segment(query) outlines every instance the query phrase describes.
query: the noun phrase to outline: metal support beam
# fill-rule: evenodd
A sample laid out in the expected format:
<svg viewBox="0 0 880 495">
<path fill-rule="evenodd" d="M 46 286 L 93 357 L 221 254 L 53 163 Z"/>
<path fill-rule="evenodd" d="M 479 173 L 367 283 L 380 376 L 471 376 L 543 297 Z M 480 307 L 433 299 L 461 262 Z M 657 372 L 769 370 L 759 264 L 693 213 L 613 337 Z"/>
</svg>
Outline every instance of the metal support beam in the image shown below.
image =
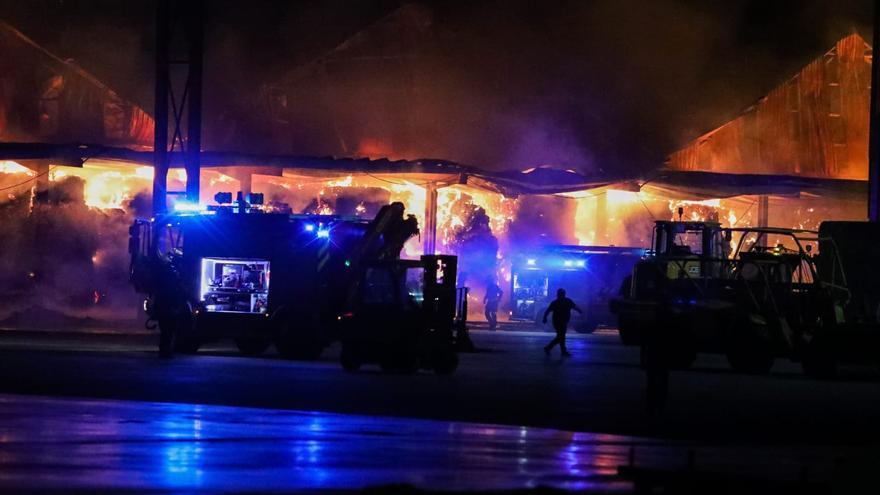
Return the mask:
<svg viewBox="0 0 880 495">
<path fill-rule="evenodd" d="M 872 65 L 870 113 L 869 148 L 869 171 L 868 175 L 869 181 L 868 215 L 869 221 L 880 222 L 880 63 L 877 62 L 880 58 L 880 17 L 880 5 L 875 0 L 874 5 L 874 18 L 872 52 Z"/>
<path fill-rule="evenodd" d="M 593 241 L 595 244 L 602 245 L 607 245 L 608 223 L 608 208 L 607 193 L 605 193 L 596 195 L 595 216 L 596 214 L 594 231 L 595 235 Z"/>
<path fill-rule="evenodd" d="M 429 182 L 426 186 L 425 217 L 424 238 L 423 246 L 425 255 L 432 255 L 436 253 L 437 216 L 438 185 L 434 182 Z"/>
<path fill-rule="evenodd" d="M 760 195 L 758 198 L 758 212 L 757 227 L 769 227 L 769 195 Z M 769 243 L 769 240 L 765 234 L 758 239 L 758 245 L 766 247 Z"/>
<path fill-rule="evenodd" d="M 200 175 L 201 131 L 202 120 L 201 115 L 202 99 L 203 43 L 202 0 L 189 0 L 183 3 L 186 7 L 185 20 L 189 49 L 189 69 L 187 87 L 189 97 L 187 114 L 188 120 L 187 140 L 186 144 L 187 200 L 194 203 L 199 203 Z"/>
<path fill-rule="evenodd" d="M 177 149 L 183 152 L 187 174 L 186 195 L 189 201 L 198 203 L 199 195 L 201 137 L 202 71 L 203 31 L 202 20 L 203 0 L 176 2 L 169 0 L 157 0 L 156 21 L 156 55 L 154 158 L 153 203 L 154 214 L 164 212 L 167 208 L 167 173 L 169 165 L 169 153 Z M 173 130 L 169 141 L 169 129 Z"/>
<path fill-rule="evenodd" d="M 261 169 L 257 167 L 223 167 L 214 169 L 217 171 L 239 181 L 239 190 L 246 199 L 248 194 L 253 193 L 253 174 L 261 172 Z"/>
<path fill-rule="evenodd" d="M 170 84 L 170 77 L 169 64 L 170 0 L 157 0 L 156 19 L 156 47 L 154 109 L 154 158 L 153 163 L 154 169 L 152 199 L 153 215 L 164 213 L 167 209 L 168 135 L 168 92 Z"/>
</svg>

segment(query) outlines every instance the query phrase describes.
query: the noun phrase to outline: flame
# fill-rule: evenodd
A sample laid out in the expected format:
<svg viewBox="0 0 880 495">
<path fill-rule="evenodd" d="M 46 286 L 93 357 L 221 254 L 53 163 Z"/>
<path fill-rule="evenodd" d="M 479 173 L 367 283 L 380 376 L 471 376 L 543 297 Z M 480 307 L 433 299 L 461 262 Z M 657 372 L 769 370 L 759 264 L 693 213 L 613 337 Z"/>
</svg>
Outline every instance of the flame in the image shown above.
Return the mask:
<svg viewBox="0 0 880 495">
<path fill-rule="evenodd" d="M 353 176 L 349 175 L 342 179 L 334 181 L 329 181 L 325 184 L 330 187 L 351 187 L 353 182 Z"/>
<path fill-rule="evenodd" d="M 333 214 L 332 200 L 338 193 L 336 188 L 359 189 L 373 188 L 388 191 L 388 201 L 404 203 L 408 214 L 414 215 L 423 229 L 425 225 L 425 213 L 428 183 L 409 180 L 397 176 L 364 174 L 362 175 L 348 175 L 342 178 L 322 181 L 318 183 L 311 182 L 308 177 L 288 178 L 273 178 L 268 182 L 279 186 L 288 191 L 296 190 L 305 192 L 311 189 L 316 200 L 310 212 L 317 214 Z M 469 186 L 456 184 L 445 186 L 438 187 L 437 208 L 437 249 L 442 252 L 449 252 L 448 248 L 453 239 L 455 228 L 465 224 L 464 214 L 471 205 L 483 208 L 490 219 L 490 226 L 495 236 L 504 235 L 517 210 L 517 201 L 497 193 L 483 191 Z M 407 257 L 419 257 L 423 252 L 423 238 L 417 237 L 408 241 L 404 247 L 404 252 Z M 366 202 L 360 201 L 355 208 L 354 214 L 359 215 L 367 212 Z"/>
<path fill-rule="evenodd" d="M 580 192 L 568 195 L 575 203 L 573 234 L 580 245 L 646 246 L 650 244 L 653 222 L 658 219 L 678 219 L 678 207 L 684 208 L 684 218 L 691 220 L 716 220 L 729 226 L 750 227 L 759 216 L 755 196 L 745 196 L 721 199 L 691 200 L 671 199 L 667 191 L 646 185 L 639 192 L 613 189 Z M 407 213 L 415 216 L 424 230 L 428 181 L 423 176 L 357 173 L 333 178 L 309 176 L 254 176 L 255 191 L 263 192 L 259 185 L 272 184 L 277 194 L 266 196 L 271 202 L 298 201 L 295 208 L 273 210 L 269 204 L 266 211 L 293 211 L 327 215 L 336 214 L 343 188 L 349 208 L 355 204 L 353 214 L 367 216 L 378 202 L 399 201 L 406 206 Z M 499 280 L 510 282 L 510 275 L 508 230 L 519 209 L 519 200 L 457 182 L 457 176 L 442 177 L 428 176 L 437 181 L 437 251 L 452 253 L 457 230 L 464 226 L 475 206 L 485 210 L 492 232 L 499 240 Z M 153 168 L 92 159 L 80 168 L 52 165 L 49 179 L 55 182 L 71 175 L 84 179 L 84 203 L 93 208 L 125 208 L 138 193 L 151 191 Z M 773 198 L 771 202 L 771 224 L 814 230 L 822 220 L 862 218 L 864 202 L 850 201 L 829 202 L 806 196 L 802 198 Z M 238 191 L 238 180 L 210 169 L 204 169 L 201 176 L 201 204 L 210 204 L 216 191 L 233 192 Z M 9 182 L 29 182 L 25 177 L 36 177 L 35 172 L 13 161 L 0 161 L 0 174 L 20 174 L 22 178 L 7 178 Z M 173 169 L 168 176 L 168 191 L 184 192 L 187 175 L 184 169 Z M 423 253 L 423 236 L 410 239 L 404 246 L 404 257 L 417 257 Z M 111 262 L 104 253 L 96 252 L 92 260 L 95 266 Z M 168 198 L 172 202 L 183 196 L 172 195 Z"/>
<path fill-rule="evenodd" d="M 657 218 L 658 205 L 665 202 L 660 198 L 642 191 L 638 192 L 612 189 L 591 193 L 593 194 L 578 194 L 575 198 L 576 205 L 575 216 L 574 235 L 580 245 L 647 246 L 650 242 L 653 221 Z"/>
<path fill-rule="evenodd" d="M 30 177 L 34 177 L 37 173 L 23 166 L 16 162 L 12 161 L 0 161 L 0 173 L 7 174 L 24 174 Z"/>
</svg>

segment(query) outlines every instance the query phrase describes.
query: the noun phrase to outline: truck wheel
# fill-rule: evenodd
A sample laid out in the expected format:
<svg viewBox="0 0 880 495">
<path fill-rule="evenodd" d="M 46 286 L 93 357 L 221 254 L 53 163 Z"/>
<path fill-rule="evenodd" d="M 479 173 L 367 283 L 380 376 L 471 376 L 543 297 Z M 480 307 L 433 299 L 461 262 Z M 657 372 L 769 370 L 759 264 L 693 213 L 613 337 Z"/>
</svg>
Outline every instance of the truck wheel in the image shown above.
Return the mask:
<svg viewBox="0 0 880 495">
<path fill-rule="evenodd" d="M 271 340 L 266 337 L 240 337 L 235 339 L 235 344 L 241 353 L 248 356 L 256 356 L 265 352 L 271 344 Z"/>
<path fill-rule="evenodd" d="M 363 361 L 359 352 L 350 345 L 343 344 L 340 356 L 340 363 L 344 370 L 351 373 L 358 371 L 363 364 Z"/>
<path fill-rule="evenodd" d="M 439 352 L 434 356 L 433 363 L 433 368 L 436 374 L 441 375 L 452 375 L 456 370 L 459 363 L 459 358 L 456 352 L 450 351 Z"/>
</svg>

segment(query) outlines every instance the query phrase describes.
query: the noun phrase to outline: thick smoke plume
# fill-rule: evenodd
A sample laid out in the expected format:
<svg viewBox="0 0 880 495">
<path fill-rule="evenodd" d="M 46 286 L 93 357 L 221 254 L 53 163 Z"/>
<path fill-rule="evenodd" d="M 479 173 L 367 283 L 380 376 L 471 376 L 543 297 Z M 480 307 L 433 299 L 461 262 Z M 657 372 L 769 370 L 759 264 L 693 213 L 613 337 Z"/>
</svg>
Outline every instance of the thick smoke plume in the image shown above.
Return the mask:
<svg viewBox="0 0 880 495">
<path fill-rule="evenodd" d="M 726 121 L 853 29 L 870 39 L 871 0 L 780 2 L 751 1 L 695 2 L 688 0 L 557 1 L 491 0 L 468 2 L 375 0 L 335 0 L 312 2 L 218 0 L 206 3 L 205 100 L 205 142 L 210 148 L 323 155 L 389 155 L 395 157 L 440 157 L 488 167 L 520 168 L 549 164 L 591 172 L 618 174 L 660 167 L 665 156 L 690 139 Z M 0 16 L 63 58 L 71 57 L 120 93 L 149 111 L 152 105 L 153 37 L 153 3 L 104 0 L 78 2 L 0 0 Z"/>
<path fill-rule="evenodd" d="M 94 209 L 85 205 L 82 178 L 67 177 L 53 184 L 47 201 L 34 203 L 30 194 L 19 194 L 0 204 L 0 220 L 4 233 L 0 238 L 0 311 L 0 319 L 12 317 L 20 325 L 49 314 L 110 320 L 135 319 L 138 299 L 128 282 L 128 255 L 127 250 L 128 228 L 132 220 L 131 215 L 120 209 Z"/>
</svg>

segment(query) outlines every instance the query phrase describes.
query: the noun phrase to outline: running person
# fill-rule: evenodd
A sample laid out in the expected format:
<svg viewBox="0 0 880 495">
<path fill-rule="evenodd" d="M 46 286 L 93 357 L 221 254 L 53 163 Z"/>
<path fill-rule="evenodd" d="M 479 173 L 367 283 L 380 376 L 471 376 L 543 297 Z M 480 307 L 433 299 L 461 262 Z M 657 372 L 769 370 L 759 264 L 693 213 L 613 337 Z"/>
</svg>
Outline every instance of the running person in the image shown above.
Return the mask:
<svg viewBox="0 0 880 495">
<path fill-rule="evenodd" d="M 545 354 L 549 356 L 553 347 L 558 344 L 560 348 L 563 357 L 568 357 L 572 355 L 567 351 L 565 339 L 568 324 L 571 318 L 571 310 L 575 310 L 579 313 L 584 314 L 572 300 L 566 297 L 566 291 L 561 288 L 557 290 L 557 297 L 548 307 L 543 316 L 543 323 L 547 324 L 547 317 L 552 311 L 553 315 L 552 320 L 553 326 L 556 332 L 556 336 L 549 344 L 544 347 Z"/>
</svg>

